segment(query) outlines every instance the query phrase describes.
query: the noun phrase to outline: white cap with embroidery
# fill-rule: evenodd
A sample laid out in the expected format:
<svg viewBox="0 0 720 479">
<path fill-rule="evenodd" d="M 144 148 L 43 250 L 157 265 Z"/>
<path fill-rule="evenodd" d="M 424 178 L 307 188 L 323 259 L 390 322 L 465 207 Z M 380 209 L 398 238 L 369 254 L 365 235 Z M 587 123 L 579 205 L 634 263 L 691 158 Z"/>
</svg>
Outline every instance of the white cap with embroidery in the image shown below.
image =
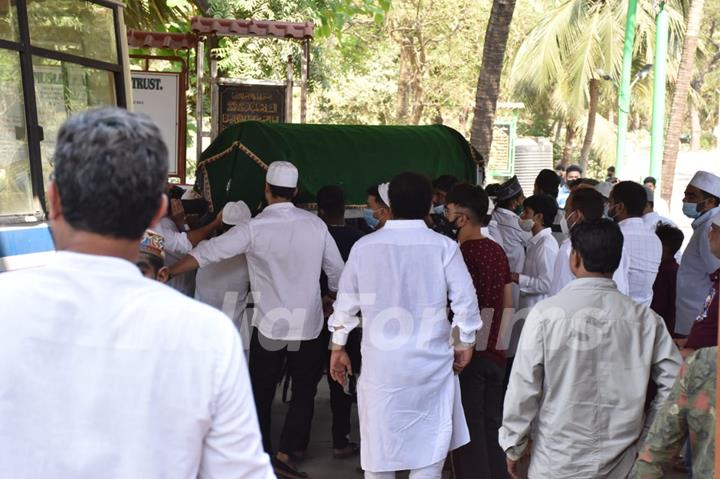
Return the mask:
<svg viewBox="0 0 720 479">
<path fill-rule="evenodd" d="M 700 170 L 696 172 L 689 184 L 705 192 L 717 197 L 720 197 L 720 177 L 717 176 L 709 172 Z"/>
<path fill-rule="evenodd" d="M 225 205 L 222 211 L 222 219 L 223 223 L 232 226 L 248 222 L 251 217 L 251 213 L 246 203 L 242 201 L 230 202 Z"/>
</svg>

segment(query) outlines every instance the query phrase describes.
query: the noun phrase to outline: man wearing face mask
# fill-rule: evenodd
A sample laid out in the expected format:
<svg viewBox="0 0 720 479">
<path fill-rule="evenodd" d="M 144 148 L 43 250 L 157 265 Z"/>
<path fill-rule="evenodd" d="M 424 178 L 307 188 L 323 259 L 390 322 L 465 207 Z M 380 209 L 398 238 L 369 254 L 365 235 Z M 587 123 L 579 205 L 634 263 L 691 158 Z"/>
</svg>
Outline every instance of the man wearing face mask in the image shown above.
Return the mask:
<svg viewBox="0 0 720 479">
<path fill-rule="evenodd" d="M 586 221 L 595 221 L 603 218 L 606 201 L 602 194 L 595 189 L 587 186 L 576 189 L 567 200 L 565 211 L 565 216 L 561 222 L 563 233 L 569 237 L 561 245 L 555 263 L 550 295 L 554 296 L 568 284 L 576 278 L 570 267 L 571 242 L 569 238 L 570 230 L 576 225 Z M 619 291 L 623 294 L 628 294 L 629 289 L 627 276 L 628 268 L 627 254 L 624 247 L 620 262 L 612 277 L 615 282 Z"/>
<path fill-rule="evenodd" d="M 489 226 L 489 231 L 492 236 L 501 240 L 503 248 L 509 260 L 511 271 L 521 271 L 525 261 L 525 247 L 532 234 L 521 229 L 518 222 L 519 215 L 522 211 L 524 196 L 522 188 L 516 176 L 514 176 L 499 187 L 496 196 L 496 206 L 491 218 L 498 224 Z M 513 304 L 519 304 L 519 286 L 513 285 Z"/>
<path fill-rule="evenodd" d="M 710 282 L 710 275 L 720 267 L 720 260 L 711 253 L 708 237 L 710 228 L 710 219 L 720 212 L 720 177 L 705 171 L 698 171 L 693 177 L 685 191 L 683 202 L 683 213 L 694 220 L 692 224 L 693 234 L 683 254 L 677 278 L 676 319 L 675 332 L 681 335 L 688 335 L 694 320 L 701 314 Z"/>
<path fill-rule="evenodd" d="M 520 296 L 519 309 L 530 308 L 540 301 L 548 297 L 551 289 L 553 271 L 559 247 L 551 232 L 551 227 L 558 209 L 556 202 L 552 197 L 545 195 L 533 195 L 524 201 L 524 209 L 518 221 L 520 228 L 533 235 L 528 244 L 524 266 L 521 272 L 512 272 L 512 281 L 520 286 Z"/>
<path fill-rule="evenodd" d="M 385 223 L 390 217 L 390 209 L 388 204 L 383 199 L 380 192 L 381 187 L 386 193 L 388 183 L 382 183 L 382 184 L 372 186 L 367 189 L 367 203 L 368 207 L 363 210 L 363 218 L 369 227 L 373 230 L 377 230 L 383 227 Z"/>
<path fill-rule="evenodd" d="M 653 293 L 653 285 L 658 272 L 662 256 L 662 243 L 655 233 L 648 228 L 642 218 L 647 202 L 647 194 L 643 186 L 631 181 L 623 181 L 614 186 L 610 194 L 608 215 L 618 223 L 623 234 L 625 246 L 625 250 L 628 254 L 629 266 L 628 270 L 629 296 L 638 303 L 648 306 L 652 303 Z"/>
<path fill-rule="evenodd" d="M 434 231 L 449 237 L 455 239 L 457 233 L 449 223 L 444 213 L 446 208 L 446 198 L 448 193 L 454 185 L 458 184 L 458 179 L 451 175 L 442 175 L 432 181 L 433 193 L 432 207 L 430 217 L 432 223 L 431 227 Z"/>
</svg>

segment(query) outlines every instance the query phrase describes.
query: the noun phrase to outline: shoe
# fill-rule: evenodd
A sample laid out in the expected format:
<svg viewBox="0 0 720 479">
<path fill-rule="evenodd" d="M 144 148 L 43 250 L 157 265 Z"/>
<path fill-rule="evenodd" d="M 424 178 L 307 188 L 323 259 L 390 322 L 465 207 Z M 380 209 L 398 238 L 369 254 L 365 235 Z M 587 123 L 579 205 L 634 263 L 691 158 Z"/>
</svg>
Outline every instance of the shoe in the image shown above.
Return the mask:
<svg viewBox="0 0 720 479">
<path fill-rule="evenodd" d="M 281 461 L 275 457 L 271 457 L 271 464 L 273 467 L 274 471 L 278 478 L 291 479 L 305 479 L 309 477 L 307 473 L 300 471 L 292 465 Z"/>
<path fill-rule="evenodd" d="M 301 463 L 305 460 L 306 456 L 306 451 L 302 450 L 301 450 L 293 452 L 289 454 L 289 456 L 292 461 L 296 463 Z"/>
<path fill-rule="evenodd" d="M 348 458 L 353 457 L 359 454 L 360 447 L 357 443 L 349 442 L 346 447 L 342 448 L 337 448 L 333 449 L 333 457 L 336 459 L 344 459 Z"/>
</svg>

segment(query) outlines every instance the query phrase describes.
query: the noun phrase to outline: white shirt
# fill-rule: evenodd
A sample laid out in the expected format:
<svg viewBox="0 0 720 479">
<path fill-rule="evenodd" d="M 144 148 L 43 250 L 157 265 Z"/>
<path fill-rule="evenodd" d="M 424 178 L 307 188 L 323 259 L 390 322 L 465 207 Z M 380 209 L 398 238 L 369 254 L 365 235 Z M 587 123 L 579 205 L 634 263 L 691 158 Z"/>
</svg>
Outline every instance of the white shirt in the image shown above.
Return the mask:
<svg viewBox="0 0 720 479">
<path fill-rule="evenodd" d="M 526 254 L 525 263 L 519 278 L 520 296 L 519 309 L 530 308 L 550 295 L 555 264 L 559 249 L 556 239 L 552 235 L 551 228 L 545 228 L 530 239 Z"/>
<path fill-rule="evenodd" d="M 629 296 L 638 303 L 648 306 L 652 303 L 653 287 L 658 271 L 662 256 L 662 243 L 655 233 L 649 230 L 642 218 L 628 218 L 618 223 L 624 238 L 624 247 L 628 252 L 629 265 L 628 272 Z"/>
<path fill-rule="evenodd" d="M 342 275 L 333 314 L 328 322 L 334 344 L 345 344 L 350 331 L 359 324 L 358 312 L 362 313 L 363 322 L 362 351 L 362 371 L 358 385 L 358 405 L 361 439 L 361 461 L 363 469 L 374 472 L 420 469 L 444 459 L 449 451 L 468 442 L 469 438 L 461 404 L 458 378 L 452 373 L 453 351 L 450 339 L 452 326 L 459 329 L 461 342 L 474 343 L 476 332 L 482 325 L 473 283 L 457 243 L 431 230 L 420 220 L 389 220 L 382 229 L 365 236 L 354 245 Z M 451 325 L 446 312 L 448 298 L 454 314 Z"/>
<path fill-rule="evenodd" d="M 672 226 L 677 227 L 677 226 L 673 221 L 668 218 L 661 215 L 655 211 L 651 211 L 643 215 L 642 219 L 646 226 L 654 233 L 659 223 L 667 224 Z"/>
<path fill-rule="evenodd" d="M 671 390 L 682 360 L 661 318 L 646 307 L 619 293 L 611 280 L 600 278 L 581 278 L 573 281 L 556 296 L 538 303 L 525 321 L 505 397 L 502 426 L 499 431 L 499 443 L 510 459 L 516 460 L 525 452 L 529 439 L 533 440 L 528 478 L 598 478 L 615 479 L 626 478 L 634 463 L 642 435 L 649 427 Z M 650 378 L 658 385 L 658 392 L 646 416 L 643 408 Z"/>
<path fill-rule="evenodd" d="M 572 249 L 571 241 L 568 237 L 561 245 L 555 263 L 550 296 L 554 296 L 572 281 L 576 279 L 570 267 L 570 256 Z M 629 295 L 628 274 L 628 267 L 629 269 L 628 258 L 629 254 L 626 250 L 626 245 L 624 245 L 620 262 L 618 267 L 613 276 L 613 280 L 616 284 L 618 291 L 623 294 Z"/>
<path fill-rule="evenodd" d="M 250 286 L 249 272 L 245 255 L 240 255 L 215 263 L 211 263 L 197 270 L 196 280 L 195 299 L 222 311 L 232 319 L 240 334 L 245 349 L 249 348 L 250 335 L 248 325 L 244 318 Z"/>
<path fill-rule="evenodd" d="M 502 247 L 503 245 L 501 237 L 498 235 L 497 230 L 498 226 L 496 220 L 490 220 L 487 226 L 481 228 L 481 235 L 490 239 L 495 242 Z M 491 229 L 495 235 L 495 236 L 491 233 Z"/>
<path fill-rule="evenodd" d="M 263 449 L 245 359 L 236 330 L 224 315 L 140 274 L 136 266 L 122 259 L 58 251 L 47 267 L 0 274 L 0 302 L 3 306 L 0 327 L 0 477 L 57 479 L 136 478 L 236 478 L 269 479 L 275 477 Z"/>
<path fill-rule="evenodd" d="M 317 338 L 324 324 L 319 279 L 322 270 L 327 274 L 329 289 L 336 292 L 339 278 L 343 268 L 343 261 L 336 244 L 323 221 L 318 217 L 287 202 L 269 205 L 247 224 L 235 226 L 222 235 L 201 243 L 190 253 L 201 267 L 241 254 L 246 253 L 255 304 L 254 324 L 265 337 L 277 340 L 307 340 Z"/>
<path fill-rule="evenodd" d="M 692 222 L 693 234 L 683 254 L 677 276 L 676 321 L 675 333 L 686 335 L 690 332 L 692 324 L 702 312 L 707 293 L 711 285 L 709 275 L 716 271 L 720 266 L 720 259 L 713 255 L 710 249 L 708 236 L 711 225 L 710 221 L 716 214 L 720 213 L 720 207 L 715 207 Z"/>
<path fill-rule="evenodd" d="M 170 218 L 166 216 L 161 219 L 153 230 L 164 237 L 165 265 L 169 267 L 173 265 L 191 251 L 193 247 L 185 232 L 179 232 L 177 226 Z M 175 276 L 168 281 L 168 285 L 188 296 L 193 296 L 195 285 L 195 272 L 191 272 Z"/>
<path fill-rule="evenodd" d="M 492 219 L 496 221 L 496 226 L 489 224 L 489 230 L 493 238 L 500 238 L 501 242 L 500 244 L 507 255 L 510 268 L 512 272 L 520 272 L 524 266 L 525 260 L 525 247 L 532 234 L 521 229 L 518 223 L 519 216 L 511 211 L 504 208 L 496 208 L 492 214 Z M 520 291 L 518 285 L 512 284 L 513 301 L 513 305 L 518 305 Z"/>
</svg>

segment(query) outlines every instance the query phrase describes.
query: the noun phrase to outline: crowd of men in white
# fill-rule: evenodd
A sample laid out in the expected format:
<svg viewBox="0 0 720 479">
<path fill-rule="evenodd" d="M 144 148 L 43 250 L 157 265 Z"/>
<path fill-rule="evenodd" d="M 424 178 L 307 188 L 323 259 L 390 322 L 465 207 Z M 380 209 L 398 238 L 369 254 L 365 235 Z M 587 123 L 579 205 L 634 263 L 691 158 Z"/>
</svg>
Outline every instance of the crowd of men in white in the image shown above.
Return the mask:
<svg viewBox="0 0 720 479">
<path fill-rule="evenodd" d="M 336 214 L 317 215 L 293 205 L 300 173 L 290 162 L 271 162 L 265 184 L 266 207 L 253 218 L 245 203 L 230 203 L 208 226 L 184 232 L 179 204 L 166 198 L 167 152 L 156 127 L 145 117 L 113 108 L 73 116 L 58 133 L 54 177 L 48 188 L 49 220 L 58 253 L 46 267 L 0 275 L 0 444 L 0 476 L 37 478 L 115 477 L 232 478 L 308 477 L 297 469 L 309 442 L 315 395 L 323 370 L 346 388 L 359 371 L 348 340 L 362 325 L 362 370 L 357 387 L 361 464 L 366 478 L 391 478 L 396 471 L 409 470 L 411 479 L 440 478 L 445 463 L 457 465 L 455 477 L 618 478 L 630 475 L 644 436 L 673 385 L 683 361 L 663 318 L 650 309 L 663 248 L 654 228 L 665 220 L 652 210 L 652 193 L 631 182 L 590 186 L 578 182 L 562 210 L 539 175 L 534 194 L 526 199 L 515 177 L 488 194 L 480 187 L 466 185 L 444 192 L 416 173 L 404 173 L 369 192 L 368 205 L 375 231 L 353 240 L 347 256 L 334 233 L 346 223 Z M 720 177 L 699 171 L 688 185 L 684 212 L 696 219 L 678 271 L 675 332 L 686 336 L 704 306 L 711 273 L 720 268 L 720 260 L 711 253 L 708 237 L 712 225 L 720 226 Z M 588 224 L 586 233 L 619 240 L 618 257 L 608 271 L 593 270 L 572 232 Z M 273 453 L 269 421 L 275 391 L 285 371 L 292 381 L 292 397 L 278 447 Z M 144 278 L 137 270 L 138 245 L 144 233 L 144 245 L 159 250 L 166 262 L 143 271 L 175 288 Z M 487 306 L 477 285 L 498 273 L 497 308 Z M 579 204 L 598 197 L 612 221 L 595 218 Z M 334 448 L 338 458 L 357 452 L 350 441 Z M 650 381 L 658 387 L 651 405 L 645 406 Z M 252 303 L 251 325 L 244 310 Z M 436 232 L 445 227 L 455 239 Z M 478 357 L 486 350 L 498 358 Z"/>
</svg>

